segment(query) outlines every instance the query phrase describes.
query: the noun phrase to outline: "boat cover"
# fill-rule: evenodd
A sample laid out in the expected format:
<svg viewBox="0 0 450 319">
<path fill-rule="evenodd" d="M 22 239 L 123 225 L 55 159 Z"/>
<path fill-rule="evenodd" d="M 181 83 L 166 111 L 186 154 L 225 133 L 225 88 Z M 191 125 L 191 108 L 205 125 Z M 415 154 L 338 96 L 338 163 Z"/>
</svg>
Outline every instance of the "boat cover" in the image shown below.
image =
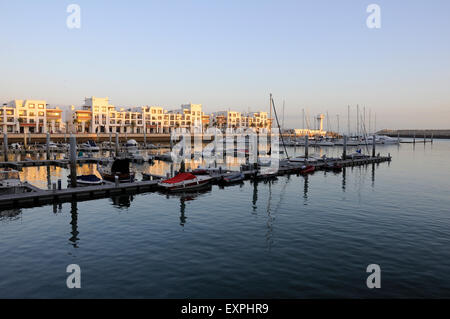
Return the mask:
<svg viewBox="0 0 450 319">
<path fill-rule="evenodd" d="M 196 177 L 196 176 L 190 173 L 179 173 L 174 177 L 170 179 L 166 180 L 163 181 L 163 183 L 173 184 L 181 182 L 187 180 L 195 179 Z"/>
<path fill-rule="evenodd" d="M 100 181 L 100 177 L 99 179 L 96 175 L 80 175 L 82 176 L 77 176 L 77 179 L 79 179 L 83 181 L 95 182 Z"/>
<path fill-rule="evenodd" d="M 121 172 L 119 173 L 125 174 L 129 174 L 130 172 L 129 166 L 130 160 L 128 159 L 116 159 L 113 163 L 111 168 L 111 172 L 114 173 Z"/>
</svg>

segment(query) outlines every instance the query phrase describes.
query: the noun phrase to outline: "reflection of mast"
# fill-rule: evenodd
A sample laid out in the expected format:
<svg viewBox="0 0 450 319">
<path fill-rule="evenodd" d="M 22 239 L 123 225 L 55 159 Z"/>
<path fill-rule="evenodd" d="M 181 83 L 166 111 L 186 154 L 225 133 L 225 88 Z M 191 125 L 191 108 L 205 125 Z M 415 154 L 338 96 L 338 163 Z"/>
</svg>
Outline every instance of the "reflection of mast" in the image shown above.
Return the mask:
<svg viewBox="0 0 450 319">
<path fill-rule="evenodd" d="M 372 188 L 374 187 L 375 179 L 375 163 L 373 163 L 372 166 L 372 171 L 371 178 L 372 184 Z"/>
<path fill-rule="evenodd" d="M 77 241 L 78 243 L 79 238 L 77 237 L 79 233 L 78 230 L 78 222 L 77 224 L 78 218 L 77 207 L 77 203 L 78 202 L 75 201 L 71 202 L 71 223 L 70 221 L 72 231 L 71 232 L 72 236 L 69 239 L 69 241 L 71 241 L 74 248 L 78 248 Z"/>
<path fill-rule="evenodd" d="M 269 180 L 268 187 L 269 185 L 269 194 L 267 208 L 267 217 L 268 215 L 267 224 L 267 228 L 266 239 L 268 244 L 268 248 L 270 249 L 273 242 L 272 236 L 273 226 L 272 227 L 273 222 L 273 218 L 271 215 L 271 207 L 270 207 L 272 196 L 271 184 Z"/>
<path fill-rule="evenodd" d="M 343 167 L 342 172 L 342 189 L 344 193 L 346 189 L 346 169 L 347 168 Z"/>
<path fill-rule="evenodd" d="M 185 223 L 186 223 L 185 210 L 186 206 L 185 202 L 185 198 L 183 197 L 184 196 L 180 197 L 180 225 L 184 227 Z"/>
<path fill-rule="evenodd" d="M 253 194 L 252 205 L 253 211 L 256 211 L 257 207 L 256 205 L 258 197 L 258 192 L 257 187 L 258 183 L 256 181 L 252 184 L 254 185 L 253 190 Z"/>
<path fill-rule="evenodd" d="M 305 175 L 304 178 L 304 204 L 306 205 L 308 197 L 308 189 L 309 185 L 307 184 L 309 184 L 308 179 L 309 179 L 308 175 Z"/>
</svg>

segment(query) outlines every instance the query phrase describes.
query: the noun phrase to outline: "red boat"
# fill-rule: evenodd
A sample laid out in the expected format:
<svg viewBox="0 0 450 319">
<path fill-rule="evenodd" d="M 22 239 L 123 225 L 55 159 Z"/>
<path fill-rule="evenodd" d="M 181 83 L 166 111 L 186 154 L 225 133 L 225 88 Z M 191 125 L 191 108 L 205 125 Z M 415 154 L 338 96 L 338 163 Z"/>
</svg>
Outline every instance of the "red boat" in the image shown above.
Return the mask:
<svg viewBox="0 0 450 319">
<path fill-rule="evenodd" d="M 308 166 L 302 166 L 299 172 L 301 174 L 306 174 L 311 173 L 315 171 L 315 166 L 310 165 Z"/>
<path fill-rule="evenodd" d="M 208 186 L 211 182 L 212 178 L 208 176 L 197 176 L 190 173 L 179 173 L 175 177 L 163 181 L 158 183 L 158 185 L 165 190 L 170 191 L 185 191 L 190 190 L 197 189 Z"/>
</svg>

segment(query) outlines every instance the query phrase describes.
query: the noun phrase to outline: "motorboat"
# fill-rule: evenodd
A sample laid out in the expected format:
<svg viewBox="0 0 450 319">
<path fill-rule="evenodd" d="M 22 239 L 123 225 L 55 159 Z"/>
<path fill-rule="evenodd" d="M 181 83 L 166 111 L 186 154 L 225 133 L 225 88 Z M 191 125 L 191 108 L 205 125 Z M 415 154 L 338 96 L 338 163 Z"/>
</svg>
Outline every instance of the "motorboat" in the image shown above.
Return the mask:
<svg viewBox="0 0 450 319">
<path fill-rule="evenodd" d="M 229 184 L 236 183 L 243 181 L 245 179 L 245 175 L 241 172 L 231 172 L 229 173 L 228 173 L 222 177 L 221 183 L 225 184 Z"/>
<path fill-rule="evenodd" d="M 29 192 L 31 190 L 27 186 L 27 182 L 21 182 L 20 178 L 19 171 L 10 169 L 0 170 L 0 194 L 13 194 Z"/>
<path fill-rule="evenodd" d="M 102 165 L 98 165 L 98 170 L 104 180 L 112 182 L 115 182 L 115 177 L 118 176 L 119 182 L 123 183 L 128 182 L 133 182 L 135 178 L 135 173 L 130 170 L 130 159 L 126 158 L 116 158 L 115 160 L 109 161 Z"/>
<path fill-rule="evenodd" d="M 167 191 L 173 192 L 176 191 L 182 191 L 193 190 L 209 186 L 213 178 L 209 176 L 200 175 L 202 176 L 197 176 L 187 172 L 183 172 L 178 174 L 172 178 L 159 182 L 158 186 Z"/>
<path fill-rule="evenodd" d="M 305 162 L 312 163 L 316 163 L 322 160 L 323 159 L 317 156 L 313 155 L 311 156 L 306 157 L 304 156 L 300 156 L 292 158 L 289 159 L 289 162 L 294 163 L 307 163 Z"/>
<path fill-rule="evenodd" d="M 259 170 L 257 174 L 256 175 L 256 179 L 261 180 L 266 180 L 276 178 L 278 174 L 278 169 L 274 168 L 264 168 L 260 170 Z"/>
<path fill-rule="evenodd" d="M 87 151 L 96 152 L 100 150 L 100 149 L 96 144 L 94 141 L 90 140 L 81 145 L 80 149 Z"/>
<path fill-rule="evenodd" d="M 86 186 L 100 185 L 103 184 L 103 180 L 95 175 L 93 174 L 89 174 L 91 175 L 83 175 L 77 176 L 76 181 L 77 179 L 77 185 Z M 71 178 L 69 174 L 68 179 L 70 184 L 70 182 Z"/>
</svg>

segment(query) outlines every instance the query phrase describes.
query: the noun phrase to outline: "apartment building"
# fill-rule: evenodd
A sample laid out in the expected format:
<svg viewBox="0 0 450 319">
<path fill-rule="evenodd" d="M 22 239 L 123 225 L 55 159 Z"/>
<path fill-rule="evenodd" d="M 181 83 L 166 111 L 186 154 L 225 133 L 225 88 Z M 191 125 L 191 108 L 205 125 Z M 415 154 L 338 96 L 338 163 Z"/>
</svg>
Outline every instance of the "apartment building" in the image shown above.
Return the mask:
<svg viewBox="0 0 450 319">
<path fill-rule="evenodd" d="M 62 133 L 65 129 L 65 124 L 62 120 L 62 110 L 57 107 L 49 107 L 45 100 L 15 100 L 4 104 L 0 110 L 0 127 L 2 132 L 13 133 Z"/>
</svg>

